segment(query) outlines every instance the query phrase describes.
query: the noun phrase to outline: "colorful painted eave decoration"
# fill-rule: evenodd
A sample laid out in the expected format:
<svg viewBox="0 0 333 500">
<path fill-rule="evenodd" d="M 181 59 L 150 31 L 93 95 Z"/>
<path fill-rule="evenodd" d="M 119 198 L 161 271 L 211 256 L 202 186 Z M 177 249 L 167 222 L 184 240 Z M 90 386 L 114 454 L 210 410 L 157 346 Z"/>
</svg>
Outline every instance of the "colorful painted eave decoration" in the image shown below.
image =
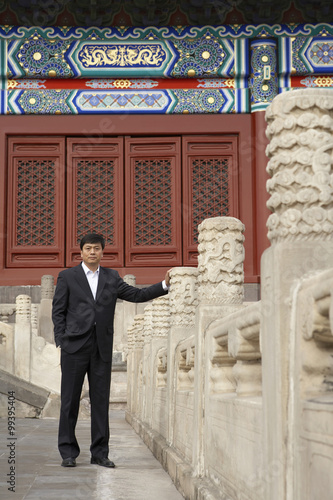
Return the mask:
<svg viewBox="0 0 333 500">
<path fill-rule="evenodd" d="M 254 25 L 244 24 L 240 24 L 217 26 L 202 26 L 198 27 L 188 26 L 142 27 L 144 28 L 134 27 L 65 27 L 67 26 L 48 27 L 0 26 L 0 38 L 9 40 L 20 39 L 26 39 L 36 32 L 47 39 L 76 40 L 85 40 L 94 38 L 101 40 L 125 40 L 129 38 L 138 40 L 157 39 L 181 39 L 187 37 L 195 38 L 203 36 L 208 28 L 212 35 L 218 38 L 247 38 L 249 39 L 271 37 L 276 38 L 286 36 L 286 37 L 299 36 L 333 36 L 333 27 L 332 23 L 310 24 L 312 23 L 298 24 L 290 23 L 292 24 L 276 24 L 272 25 L 264 24 Z"/>
<path fill-rule="evenodd" d="M 205 34 L 195 38 L 187 37 L 180 39 L 167 40 L 150 37 L 146 40 L 138 40 L 134 38 L 107 40 L 100 40 L 95 36 L 90 39 L 79 40 L 52 38 L 36 29 L 28 38 L 9 41 L 7 52 L 7 67 L 2 68 L 3 73 L 12 78 L 54 78 L 85 78 L 89 77 L 110 78 L 118 78 L 127 77 L 138 78 L 146 76 L 157 78 L 175 78 L 212 76 L 229 78 L 234 76 L 236 64 L 238 74 L 246 74 L 247 60 L 239 59 L 247 53 L 248 40 L 235 40 L 217 39 L 207 27 Z M 236 52 L 238 57 L 236 61 Z"/>
<path fill-rule="evenodd" d="M 246 113 L 264 110 L 279 92 L 310 86 L 333 88 L 333 24 L 305 25 L 236 25 L 230 26 L 122 28 L 20 27 L 0 26 L 0 114 L 12 114 L 161 113 Z"/>
<path fill-rule="evenodd" d="M 236 113 L 249 112 L 249 89 L 243 88 L 237 88 L 237 83 L 232 79 L 204 79 L 172 80 L 162 79 L 158 80 L 146 79 L 109 79 L 73 80 L 69 79 L 52 80 L 48 79 L 40 80 L 7 80 L 7 89 L 0 92 L 1 112 L 9 114 L 93 114 L 132 113 L 136 114 L 145 113 L 157 114 L 218 113 Z"/>
</svg>

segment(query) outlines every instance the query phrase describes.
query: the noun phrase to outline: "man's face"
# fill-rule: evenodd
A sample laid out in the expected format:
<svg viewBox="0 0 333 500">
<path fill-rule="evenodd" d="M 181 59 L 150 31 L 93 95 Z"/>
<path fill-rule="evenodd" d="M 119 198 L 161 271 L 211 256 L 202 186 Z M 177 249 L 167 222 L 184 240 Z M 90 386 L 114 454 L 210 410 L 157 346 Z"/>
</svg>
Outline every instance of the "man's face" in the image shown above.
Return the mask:
<svg viewBox="0 0 333 500">
<path fill-rule="evenodd" d="M 81 251 L 81 256 L 83 261 L 89 269 L 93 270 L 97 269 L 101 260 L 103 256 L 103 251 L 101 243 L 85 243 Z"/>
</svg>

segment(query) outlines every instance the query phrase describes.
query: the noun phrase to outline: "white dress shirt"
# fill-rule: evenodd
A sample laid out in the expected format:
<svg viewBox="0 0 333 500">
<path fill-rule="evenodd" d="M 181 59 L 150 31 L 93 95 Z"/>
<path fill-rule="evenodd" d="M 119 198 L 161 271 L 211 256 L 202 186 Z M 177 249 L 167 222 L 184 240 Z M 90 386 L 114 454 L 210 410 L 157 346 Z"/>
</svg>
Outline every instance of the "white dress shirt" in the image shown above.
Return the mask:
<svg viewBox="0 0 333 500">
<path fill-rule="evenodd" d="M 86 263 L 82 262 L 82 266 L 87 278 L 90 287 L 93 295 L 94 299 L 96 299 L 96 295 L 98 283 L 99 273 L 100 268 L 98 266 L 98 269 L 94 272 L 89 269 L 85 264 Z"/>
<path fill-rule="evenodd" d="M 92 292 L 94 299 L 96 299 L 96 295 L 98 283 L 99 273 L 100 268 L 98 266 L 98 269 L 94 272 L 89 269 L 85 264 L 86 263 L 82 262 L 82 266 L 85 273 Z M 166 292 L 169 288 L 166 284 L 165 280 L 162 281 L 162 287 Z"/>
</svg>

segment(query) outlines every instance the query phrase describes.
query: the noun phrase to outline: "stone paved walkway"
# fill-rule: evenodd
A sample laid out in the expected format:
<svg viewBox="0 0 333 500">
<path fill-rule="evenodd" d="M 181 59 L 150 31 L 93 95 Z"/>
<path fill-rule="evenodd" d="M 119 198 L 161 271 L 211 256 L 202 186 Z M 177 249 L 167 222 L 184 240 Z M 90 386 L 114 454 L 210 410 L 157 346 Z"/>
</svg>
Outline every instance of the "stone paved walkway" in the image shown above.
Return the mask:
<svg viewBox="0 0 333 500">
<path fill-rule="evenodd" d="M 77 436 L 81 449 L 76 468 L 67 469 L 60 466 L 61 460 L 57 448 L 57 435 L 58 421 L 54 419 L 16 419 L 15 439 L 8 433 L 7 418 L 0 419 L 0 500 L 93 500 L 184 500 L 176 489 L 169 476 L 134 431 L 125 420 L 123 411 L 117 410 L 110 413 L 110 425 L 111 435 L 109 456 L 116 464 L 116 469 L 108 469 L 95 465 L 90 465 L 90 421 L 80 420 L 77 426 Z M 16 492 L 9 491 L 10 485 L 6 480 L 11 480 Z"/>
</svg>

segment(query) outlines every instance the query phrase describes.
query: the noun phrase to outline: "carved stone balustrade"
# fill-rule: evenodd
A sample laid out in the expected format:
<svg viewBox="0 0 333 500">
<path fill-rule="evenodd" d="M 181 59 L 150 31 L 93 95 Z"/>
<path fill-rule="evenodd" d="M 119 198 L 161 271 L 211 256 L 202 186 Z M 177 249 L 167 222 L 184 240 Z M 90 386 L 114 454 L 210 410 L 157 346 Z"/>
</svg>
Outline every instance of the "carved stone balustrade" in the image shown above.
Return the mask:
<svg viewBox="0 0 333 500">
<path fill-rule="evenodd" d="M 228 335 L 230 326 L 228 321 L 218 320 L 214 320 L 209 326 L 206 331 L 206 336 L 211 339 L 210 354 L 209 358 L 211 363 L 210 374 L 210 391 L 213 393 L 234 393 L 236 389 L 236 383 L 233 371 L 236 360 L 229 354 L 228 347 Z"/>
<path fill-rule="evenodd" d="M 142 348 L 144 343 L 144 316 L 143 314 L 139 314 L 135 316 L 134 321 L 132 327 L 129 328 L 128 333 L 129 349 L 134 350 L 132 349 Z"/>
<path fill-rule="evenodd" d="M 194 381 L 195 359 L 195 341 L 194 336 L 192 336 L 180 343 L 177 347 L 176 353 L 177 365 L 177 383 L 176 387 L 178 390 L 194 391 Z"/>
<path fill-rule="evenodd" d="M 325 89 L 307 89 L 283 93 L 276 97 L 266 111 L 267 135 L 270 140 L 266 153 L 269 158 L 267 170 L 271 177 L 266 184 L 269 195 L 268 206 L 272 212 L 267 221 L 268 235 L 272 245 L 263 254 L 261 259 L 262 343 L 263 402 L 265 463 L 285 462 L 288 478 L 278 474 L 265 484 L 265 497 L 274 500 L 289 498 L 300 500 L 311 497 L 309 484 L 317 482 L 315 470 L 333 467 L 328 461 L 317 460 L 317 456 L 327 454 L 322 449 L 323 445 L 317 447 L 304 437 L 300 438 L 303 416 L 302 403 L 297 398 L 324 391 L 323 379 L 330 387 L 331 370 L 327 347 L 329 343 L 320 341 L 330 338 L 327 310 L 328 299 L 323 296 L 315 299 L 311 292 L 307 296 L 300 283 L 305 277 L 333 268 L 333 106 L 332 91 Z M 297 450 L 291 450 L 298 438 L 302 440 L 312 464 L 303 482 L 298 470 L 300 455 Z M 298 327 L 303 324 L 304 332 L 314 340 L 300 342 Z M 302 304 L 303 314 L 299 317 L 297 303 Z M 315 420 L 314 414 L 313 409 L 308 413 Z M 320 498 L 326 494 L 323 489 Z"/>
<path fill-rule="evenodd" d="M 311 240 L 331 240 L 333 232 L 333 188 L 331 180 L 333 160 L 332 154 L 333 146 L 333 103 L 331 91 L 323 90 L 313 93 L 306 90 L 291 93 L 287 96 L 282 94 L 276 98 L 266 111 L 266 118 L 268 123 L 267 135 L 271 140 L 267 148 L 267 154 L 271 158 L 266 169 L 272 177 L 267 183 L 267 189 L 271 196 L 268 202 L 268 206 L 274 213 L 268 217 L 268 236 L 272 243 L 280 241 Z"/>
<path fill-rule="evenodd" d="M 153 333 L 152 323 L 153 309 L 152 303 L 150 303 L 145 307 L 144 312 L 144 326 L 143 324 L 145 334 L 144 337 L 144 343 L 145 345 L 150 343 Z"/>
<path fill-rule="evenodd" d="M 332 390 L 333 382 L 333 271 L 329 270 L 304 279 L 300 284 L 297 299 L 297 324 L 302 335 L 303 342 L 301 342 L 302 350 L 302 358 L 301 358 L 303 373 L 301 388 L 304 395 L 324 394 Z"/>
<path fill-rule="evenodd" d="M 52 301 L 54 294 L 54 287 L 55 289 L 54 282 L 54 277 L 51 275 L 43 275 L 41 279 L 41 299 L 51 299 Z"/>
<path fill-rule="evenodd" d="M 204 220 L 199 226 L 199 247 L 198 266 L 199 276 L 198 280 L 199 288 L 199 299 L 201 304 L 242 304 L 244 295 L 244 273 L 243 269 L 244 255 L 243 237 L 244 226 L 238 219 L 231 217 L 215 217 Z"/>
<path fill-rule="evenodd" d="M 4 323 L 8 323 L 9 317 L 10 316 L 11 316 L 15 313 L 16 309 L 16 307 L 15 305 L 7 304 L 0 304 L 0 321 Z"/>
<path fill-rule="evenodd" d="M 260 302 L 247 306 L 230 315 L 223 319 L 216 320 L 209 325 L 206 332 L 207 337 L 212 339 L 210 350 L 211 372 L 210 370 L 211 390 L 214 392 L 221 393 L 236 392 L 238 396 L 261 395 L 261 363 L 260 340 Z"/>
<path fill-rule="evenodd" d="M 169 332 L 170 324 L 170 315 L 169 300 L 168 296 L 161 296 L 161 297 L 154 299 L 152 303 L 152 338 L 167 338 Z"/>
<path fill-rule="evenodd" d="M 191 267 L 172 268 L 170 274 L 171 282 L 169 296 L 171 319 L 171 326 L 193 326 L 195 322 L 195 313 L 198 302 L 197 285 L 198 269 Z"/>
<path fill-rule="evenodd" d="M 157 379 L 156 383 L 158 388 L 165 388 L 167 385 L 167 348 L 162 348 L 158 351 L 157 356 Z"/>
<path fill-rule="evenodd" d="M 248 306 L 235 315 L 233 325 L 229 333 L 229 340 L 228 344 L 229 350 L 229 354 L 238 361 L 233 368 L 233 372 L 236 382 L 236 392 L 238 396 L 259 396 L 262 392 L 262 380 L 261 359 L 260 336 L 261 304 L 258 302 Z"/>
</svg>

